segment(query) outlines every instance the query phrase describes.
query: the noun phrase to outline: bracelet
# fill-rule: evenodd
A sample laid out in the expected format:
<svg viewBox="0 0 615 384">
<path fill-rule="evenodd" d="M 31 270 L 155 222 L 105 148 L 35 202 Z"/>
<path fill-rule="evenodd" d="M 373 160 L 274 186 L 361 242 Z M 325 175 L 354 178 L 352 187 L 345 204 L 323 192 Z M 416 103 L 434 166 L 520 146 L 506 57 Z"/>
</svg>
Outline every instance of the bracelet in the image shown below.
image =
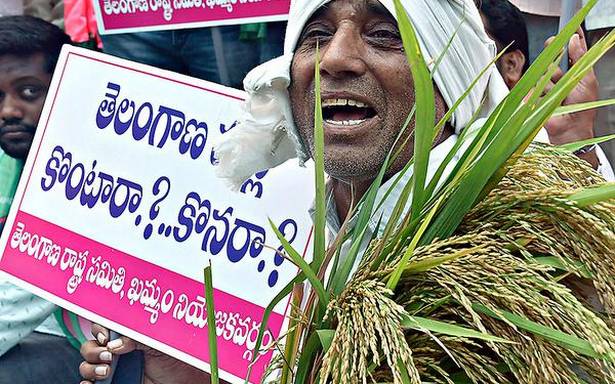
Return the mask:
<svg viewBox="0 0 615 384">
<path fill-rule="evenodd" d="M 579 156 L 584 155 L 597 149 L 597 144 L 592 144 L 583 147 L 573 152 L 574 155 Z"/>
</svg>

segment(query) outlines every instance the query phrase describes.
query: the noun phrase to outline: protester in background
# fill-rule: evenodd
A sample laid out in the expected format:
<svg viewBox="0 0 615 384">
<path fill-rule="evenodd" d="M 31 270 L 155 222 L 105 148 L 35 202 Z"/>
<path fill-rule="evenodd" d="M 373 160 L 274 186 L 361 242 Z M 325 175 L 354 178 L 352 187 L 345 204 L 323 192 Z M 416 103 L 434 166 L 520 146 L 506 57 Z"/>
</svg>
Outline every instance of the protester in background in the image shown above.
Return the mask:
<svg viewBox="0 0 615 384">
<path fill-rule="evenodd" d="M 594 45 L 599 39 L 615 28 L 615 0 L 599 0 L 586 19 L 586 26 L 588 38 L 590 45 Z M 615 49 L 611 49 L 602 59 L 598 61 L 594 68 L 600 87 L 600 99 L 610 99 L 615 98 Z M 598 136 L 603 136 L 615 133 L 615 106 L 598 109 L 596 118 L 595 131 Z M 605 151 L 613 166 L 615 167 L 615 139 L 601 145 Z M 588 0 L 584 0 L 585 5 Z"/>
<path fill-rule="evenodd" d="M 65 31 L 71 38 L 74 44 L 85 48 L 94 49 L 102 49 L 102 42 L 98 33 L 96 18 L 92 1 L 76 0 L 64 0 L 64 27 Z"/>
<path fill-rule="evenodd" d="M 499 71 L 508 87 L 511 88 L 519 81 L 521 77 L 529 67 L 529 49 L 528 34 L 525 22 L 522 13 L 511 3 L 507 0 L 481 0 L 480 5 L 481 16 L 487 32 L 495 42 L 499 53 L 506 48 L 505 52 L 496 63 Z"/>
<path fill-rule="evenodd" d="M 528 38 L 527 29 L 522 13 L 517 7 L 507 0 L 482 0 L 480 7 L 481 14 L 487 33 L 494 40 L 499 51 L 511 45 L 497 62 L 497 67 L 509 88 L 514 87 L 528 68 Z M 545 125 L 551 142 L 556 145 L 589 139 L 594 137 L 594 125 L 596 110 L 587 111 L 553 118 Z M 594 73 L 590 72 L 570 94 L 564 102 L 564 105 L 598 100 L 598 83 Z M 587 146 L 576 153 L 597 169 L 602 165 L 600 170 L 607 179 L 614 178 L 609 162 L 601 149 L 596 146 Z M 579 30 L 577 35 L 573 38 L 569 46 L 570 65 L 573 65 L 588 51 L 583 31 Z M 558 70 L 552 80 L 554 84 L 564 75 L 562 71 Z"/>
<path fill-rule="evenodd" d="M 543 49 L 545 40 L 554 35 L 558 32 L 560 10 L 561 0 L 543 0 L 539 1 L 531 0 L 510 0 L 523 14 L 527 27 L 529 42 L 529 54 L 528 59 L 531 64 Z"/>
<path fill-rule="evenodd" d="M 543 43 L 548 37 L 557 34 L 561 10 L 562 0 L 544 0 L 540 1 L 528 0 L 510 0 L 513 4 L 517 5 L 523 13 L 527 26 L 529 38 L 530 62 L 534 60 L 543 49 Z M 599 0 L 586 18 L 585 25 L 588 32 L 588 41 L 592 46 L 603 36 L 615 26 L 615 0 Z M 613 74 L 615 70 L 615 48 L 601 58 L 594 68 L 599 84 L 599 99 L 615 98 L 615 78 Z M 595 131 L 597 136 L 603 136 L 615 133 L 615 106 L 598 109 L 595 124 Z M 615 167 L 615 140 L 601 144 L 612 167 Z M 587 4 L 587 0 L 573 0 L 578 10 L 583 5 Z"/>
<path fill-rule="evenodd" d="M 28 16 L 0 17 L 0 146 L 3 152 L 0 156 L 0 192 L 0 200 L 4 202 L 12 200 L 23 163 L 29 152 L 51 79 L 62 45 L 70 43 L 70 39 L 56 26 L 40 19 Z M 0 281 L 0 383 L 29 384 L 78 382 L 79 352 L 69 344 L 52 315 L 56 306 L 7 282 Z M 1 166 L 9 163 L 9 169 Z M 1 212 L 2 216 L 6 217 L 6 212 Z"/>
<path fill-rule="evenodd" d="M 281 54 L 283 47 L 285 22 L 267 23 L 177 30 L 104 35 L 102 37 L 104 52 L 116 56 L 210 81 L 237 88 L 242 88 L 242 81 L 248 71 L 259 64 Z"/>
<path fill-rule="evenodd" d="M 39 18 L 52 23 L 63 29 L 64 27 L 64 9 L 63 0 L 23 0 L 23 14 Z M 81 0 L 85 2 L 89 0 Z"/>
<path fill-rule="evenodd" d="M 19 15 L 23 13 L 23 5 L 22 0 L 2 0 L 0 3 L 0 16 Z"/>
</svg>

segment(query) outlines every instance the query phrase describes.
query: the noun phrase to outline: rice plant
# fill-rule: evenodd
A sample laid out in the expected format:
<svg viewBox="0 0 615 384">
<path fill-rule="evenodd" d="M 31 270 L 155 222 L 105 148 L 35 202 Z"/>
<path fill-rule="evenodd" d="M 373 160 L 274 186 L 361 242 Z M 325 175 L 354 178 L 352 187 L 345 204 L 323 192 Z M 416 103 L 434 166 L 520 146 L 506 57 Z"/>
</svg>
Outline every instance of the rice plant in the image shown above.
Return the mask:
<svg viewBox="0 0 615 384">
<path fill-rule="evenodd" d="M 295 305 L 288 333 L 279 341 L 282 353 L 267 380 L 284 384 L 324 383 L 565 383 L 615 383 L 615 257 L 615 185 L 607 183 L 592 169 L 569 153 L 583 142 L 558 148 L 531 143 L 549 117 L 612 103 L 608 101 L 563 107 L 559 105 L 602 55 L 615 45 L 615 31 L 602 38 L 545 96 L 540 96 L 558 65 L 563 49 L 597 0 L 590 0 L 543 52 L 478 132 L 464 132 L 432 180 L 427 179 L 427 166 L 435 135 L 453 113 L 454 105 L 442 121 L 435 121 L 433 84 L 414 31 L 401 4 L 396 0 L 397 18 L 414 80 L 416 105 L 409 115 L 415 119 L 414 157 L 405 168 L 413 171 L 388 222 L 380 223 L 382 236 L 371 236 L 367 226 L 379 204 L 376 193 L 395 154 L 392 149 L 375 181 L 353 210 L 353 226 L 346 222 L 338 238 L 325 248 L 325 199 L 324 150 L 318 62 L 316 66 L 315 144 L 316 181 L 314 258 L 309 264 L 278 234 L 288 258 L 300 267 L 301 273 L 289 283 L 266 309 L 263 325 L 277 302 L 292 293 Z M 463 153 L 450 174 L 444 172 L 457 150 Z M 339 253 L 343 242 L 350 244 L 343 256 Z M 306 280 L 311 289 L 301 289 Z M 263 328 L 256 345 L 261 345 Z"/>
</svg>

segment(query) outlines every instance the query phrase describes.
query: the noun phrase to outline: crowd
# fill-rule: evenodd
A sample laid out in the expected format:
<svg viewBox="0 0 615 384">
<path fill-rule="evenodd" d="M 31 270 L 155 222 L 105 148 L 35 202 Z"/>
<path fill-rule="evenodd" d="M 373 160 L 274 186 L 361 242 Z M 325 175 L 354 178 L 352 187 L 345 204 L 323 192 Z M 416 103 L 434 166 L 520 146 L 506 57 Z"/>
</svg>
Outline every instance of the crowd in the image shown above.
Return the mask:
<svg viewBox="0 0 615 384">
<path fill-rule="evenodd" d="M 335 206 L 331 215 L 333 228 L 345 217 L 353 197 L 346 179 L 360 180 L 352 187 L 364 192 L 377 173 L 387 149 L 391 147 L 410 109 L 412 83 L 395 21 L 385 9 L 374 1 L 335 0 L 331 6 L 317 11 L 286 30 L 285 22 L 100 36 L 88 35 L 103 52 L 124 58 L 230 86 L 240 88 L 246 74 L 253 68 L 282 54 L 285 35 L 295 53 L 281 58 L 287 67 L 282 78 L 287 86 L 292 115 L 285 115 L 279 125 L 295 135 L 285 139 L 302 145 L 296 152 L 305 159 L 309 158 L 312 146 L 313 103 L 311 90 L 316 41 L 326 43 L 321 62 L 323 96 L 358 101 L 368 105 L 367 111 L 339 111 L 330 116 L 328 125 L 357 120 L 361 134 L 341 135 L 328 144 L 325 152 Z M 0 281 L 0 383 L 76 383 L 82 380 L 99 380 L 111 375 L 110 363 L 114 355 L 123 355 L 114 377 L 115 383 L 138 383 L 143 376 L 152 383 L 179 383 L 206 380 L 207 376 L 195 369 L 124 337 L 110 342 L 108 330 L 97 326 L 93 328 L 94 340 L 82 346 L 81 353 L 68 342 L 56 319 L 56 306 L 10 284 Z M 61 30 L 71 31 L 70 19 L 63 20 L 62 1 L 3 1 L 0 8 L 0 196 L 0 229 L 6 216 L 38 123 L 55 64 L 62 45 L 71 43 L 71 38 Z M 496 75 L 476 89 L 476 101 L 470 102 L 456 114 L 453 124 L 447 124 L 439 136 L 438 146 L 452 145 L 484 97 L 501 98 L 500 86 L 514 87 L 537 54 L 535 40 L 548 41 L 537 29 L 547 30 L 557 18 L 556 5 L 546 17 L 531 7 L 540 2 L 497 0 L 481 0 L 480 8 L 484 29 L 463 32 L 472 48 L 474 57 L 469 76 L 471 80 L 492 58 L 491 48 L 505 51 L 496 64 L 504 82 Z M 545 127 L 550 141 L 555 144 L 574 142 L 615 132 L 615 113 L 613 107 L 550 119 Z M 571 104 L 615 97 L 615 52 L 610 52 L 563 103 Z M 601 0 L 585 30 L 579 30 L 569 44 L 570 65 L 574 65 L 594 42 L 615 24 L 615 11 L 609 0 Z M 440 118 L 461 94 L 451 84 L 460 79 L 463 90 L 470 82 L 457 71 L 434 76 L 437 89 L 437 112 Z M 609 162 L 615 160 L 615 147 L 611 144 L 605 154 L 599 146 L 584 147 L 576 154 L 608 177 L 614 179 Z M 261 92 L 272 84 L 265 64 L 258 76 L 248 77 L 245 85 L 253 92 Z M 411 151 L 402 155 L 394 171 L 398 171 L 412 156 Z M 468 63 L 444 62 L 442 71 Z M 376 124 L 368 118 L 371 113 L 380 116 Z M 232 171 L 247 173 L 260 170 L 251 168 Z M 561 71 L 552 76 L 555 83 L 563 76 Z M 33 16 L 9 16 L 24 13 Z M 262 145 L 271 154 L 272 148 Z"/>
</svg>

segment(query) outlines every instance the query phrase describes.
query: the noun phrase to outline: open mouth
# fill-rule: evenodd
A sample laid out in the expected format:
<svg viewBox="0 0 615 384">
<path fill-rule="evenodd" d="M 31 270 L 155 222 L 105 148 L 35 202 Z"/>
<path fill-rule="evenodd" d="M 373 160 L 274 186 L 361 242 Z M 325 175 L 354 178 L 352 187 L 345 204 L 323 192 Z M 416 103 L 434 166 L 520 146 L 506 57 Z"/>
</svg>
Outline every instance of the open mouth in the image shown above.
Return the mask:
<svg viewBox="0 0 615 384">
<path fill-rule="evenodd" d="M 323 120 L 328 123 L 333 125 L 348 126 L 358 125 L 376 116 L 376 112 L 374 108 L 363 102 L 351 99 L 335 98 L 337 99 L 326 99 L 322 101 L 323 115 Z"/>
</svg>

